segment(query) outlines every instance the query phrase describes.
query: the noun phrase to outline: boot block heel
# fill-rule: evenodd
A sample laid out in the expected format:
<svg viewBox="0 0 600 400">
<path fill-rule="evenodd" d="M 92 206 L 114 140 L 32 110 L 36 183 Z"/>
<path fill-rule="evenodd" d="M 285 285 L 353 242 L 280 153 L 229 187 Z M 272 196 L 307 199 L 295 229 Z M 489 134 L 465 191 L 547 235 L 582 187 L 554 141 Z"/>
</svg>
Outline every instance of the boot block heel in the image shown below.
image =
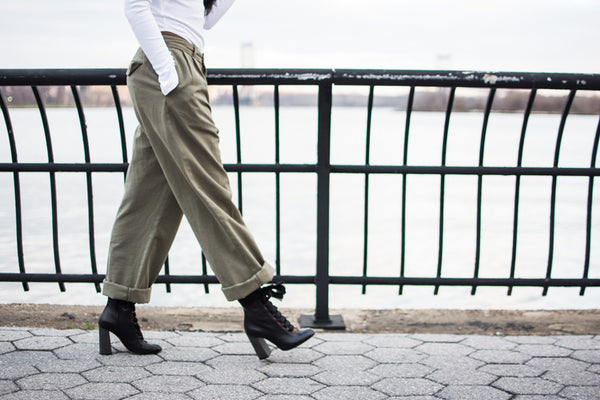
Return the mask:
<svg viewBox="0 0 600 400">
<path fill-rule="evenodd" d="M 270 355 L 271 351 L 270 347 L 268 345 L 264 339 L 262 338 L 255 337 L 248 335 L 248 338 L 254 349 L 259 359 L 265 359 Z"/>
<path fill-rule="evenodd" d="M 99 353 L 102 355 L 110 355 L 112 354 L 112 350 L 110 338 L 110 334 L 108 330 L 103 328 L 99 327 Z"/>
</svg>

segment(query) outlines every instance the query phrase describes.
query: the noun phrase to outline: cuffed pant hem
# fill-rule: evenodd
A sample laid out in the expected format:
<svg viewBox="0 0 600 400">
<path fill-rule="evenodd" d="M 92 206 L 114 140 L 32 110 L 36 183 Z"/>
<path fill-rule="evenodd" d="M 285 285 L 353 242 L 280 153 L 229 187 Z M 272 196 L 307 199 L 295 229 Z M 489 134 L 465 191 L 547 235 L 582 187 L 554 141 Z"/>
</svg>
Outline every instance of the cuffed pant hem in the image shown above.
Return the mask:
<svg viewBox="0 0 600 400">
<path fill-rule="evenodd" d="M 273 267 L 269 264 L 265 262 L 260 270 L 249 279 L 244 282 L 227 287 L 223 287 L 222 291 L 228 301 L 233 301 L 241 299 L 247 296 L 254 291 L 258 289 L 263 285 L 271 281 L 275 272 Z"/>
<path fill-rule="evenodd" d="M 118 300 L 122 300 L 131 302 L 136 303 L 149 303 L 151 296 L 151 288 L 143 289 L 131 288 L 124 286 L 111 282 L 105 280 L 103 283 L 103 294 L 107 296 L 112 299 Z"/>
</svg>

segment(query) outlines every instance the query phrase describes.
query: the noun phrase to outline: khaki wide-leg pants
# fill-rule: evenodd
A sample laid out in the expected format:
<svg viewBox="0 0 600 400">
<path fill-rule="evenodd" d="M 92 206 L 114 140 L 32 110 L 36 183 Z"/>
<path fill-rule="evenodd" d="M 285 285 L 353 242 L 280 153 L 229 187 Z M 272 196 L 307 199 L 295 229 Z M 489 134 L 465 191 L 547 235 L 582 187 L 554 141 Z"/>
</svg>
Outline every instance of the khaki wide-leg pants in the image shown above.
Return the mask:
<svg viewBox="0 0 600 400">
<path fill-rule="evenodd" d="M 125 191 L 113 228 L 109 250 L 107 274 L 103 286 L 103 293 L 111 298 L 140 303 L 149 303 L 152 285 L 161 270 L 184 213 L 200 245 L 228 300 L 236 300 L 244 297 L 272 279 L 274 270 L 263 258 L 239 211 L 232 202 L 229 181 L 220 158 L 218 131 L 212 119 L 209 103 L 203 57 L 194 46 L 182 39 L 165 35 L 165 40 L 174 57 L 180 81 L 178 87 L 165 97 L 160 90 L 157 76 L 143 52 L 139 50 L 132 61 L 128 73 L 128 86 L 139 123 L 134 140 L 133 154 L 126 178 Z"/>
</svg>

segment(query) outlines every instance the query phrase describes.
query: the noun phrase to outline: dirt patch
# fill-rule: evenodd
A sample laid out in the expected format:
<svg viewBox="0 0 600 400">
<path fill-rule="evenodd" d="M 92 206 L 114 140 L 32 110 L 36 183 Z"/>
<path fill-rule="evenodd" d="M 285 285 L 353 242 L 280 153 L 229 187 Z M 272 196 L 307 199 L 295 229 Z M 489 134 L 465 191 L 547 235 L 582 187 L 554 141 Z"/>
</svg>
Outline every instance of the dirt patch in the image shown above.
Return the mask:
<svg viewBox="0 0 600 400">
<path fill-rule="evenodd" d="M 426 333 L 528 335 L 583 334 L 600 334 L 600 310 L 542 310 L 538 311 L 518 310 L 331 310 L 331 314 L 341 314 L 346 325 L 345 332 L 362 333 Z M 194 308 L 137 306 L 137 315 L 144 330 L 170 330 L 224 332 L 242 331 L 243 314 L 241 308 Z M 96 329 L 98 318 L 103 308 L 102 306 L 88 306 L 25 304 L 0 304 L 0 326 L 39 327 L 62 329 L 78 328 L 83 329 Z M 283 313 L 292 321 L 297 321 L 301 314 L 312 314 L 315 310 L 282 309 Z"/>
</svg>

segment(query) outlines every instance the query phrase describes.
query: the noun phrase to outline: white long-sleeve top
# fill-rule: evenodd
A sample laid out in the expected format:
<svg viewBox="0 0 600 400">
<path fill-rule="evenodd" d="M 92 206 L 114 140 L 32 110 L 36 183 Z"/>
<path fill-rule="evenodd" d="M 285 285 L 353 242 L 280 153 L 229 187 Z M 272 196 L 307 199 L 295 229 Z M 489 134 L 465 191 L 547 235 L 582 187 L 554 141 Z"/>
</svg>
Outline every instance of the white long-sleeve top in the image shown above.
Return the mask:
<svg viewBox="0 0 600 400">
<path fill-rule="evenodd" d="M 127 19 L 140 45 L 158 76 L 162 93 L 166 95 L 176 88 L 179 82 L 174 60 L 166 45 L 161 32 L 166 31 L 179 35 L 197 47 L 200 52 L 204 52 L 204 31 L 213 27 L 231 6 L 235 0 L 217 0 L 208 15 L 205 15 L 203 0 L 125 0 L 124 11 Z"/>
</svg>

